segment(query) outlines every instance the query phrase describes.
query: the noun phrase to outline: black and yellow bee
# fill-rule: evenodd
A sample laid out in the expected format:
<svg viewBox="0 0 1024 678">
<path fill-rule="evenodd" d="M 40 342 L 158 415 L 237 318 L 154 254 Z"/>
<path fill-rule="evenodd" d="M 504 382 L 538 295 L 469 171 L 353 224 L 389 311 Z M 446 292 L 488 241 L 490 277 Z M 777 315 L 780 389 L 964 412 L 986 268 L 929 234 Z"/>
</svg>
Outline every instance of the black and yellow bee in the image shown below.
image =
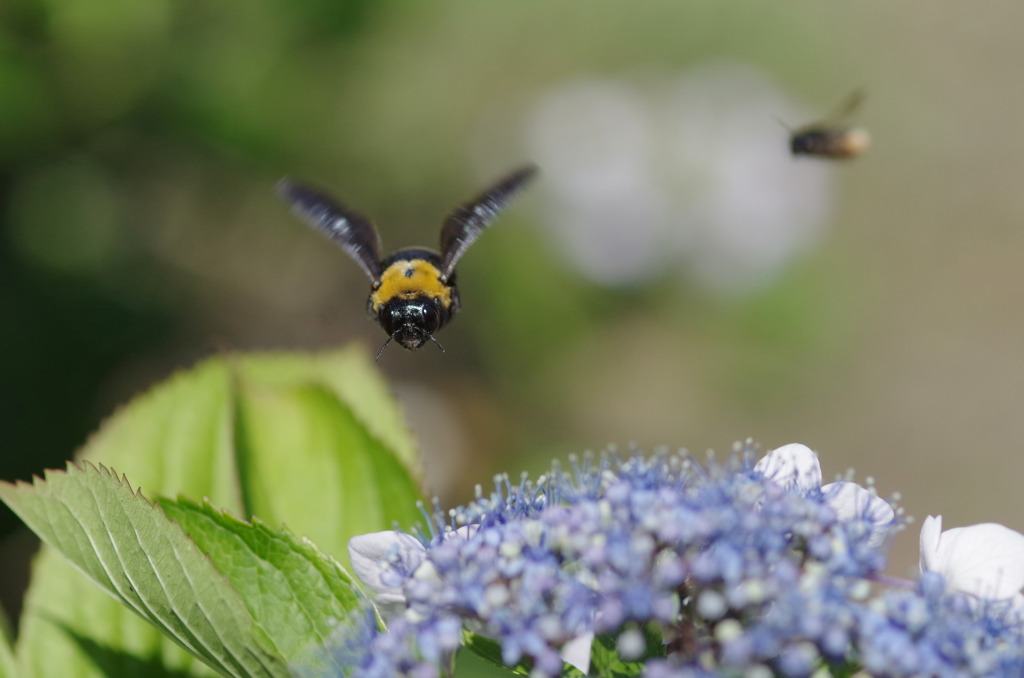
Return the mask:
<svg viewBox="0 0 1024 678">
<path fill-rule="evenodd" d="M 847 159 L 855 157 L 865 151 L 870 144 L 870 134 L 865 128 L 843 125 L 842 121 L 859 107 L 864 97 L 863 90 L 858 89 L 851 93 L 836 111 L 824 121 L 809 124 L 792 131 L 790 139 L 790 148 L 793 155 L 808 155 L 832 159 Z"/>
<path fill-rule="evenodd" d="M 358 264 L 371 280 L 368 310 L 389 336 L 377 355 L 377 360 L 393 339 L 408 350 L 418 349 L 429 340 L 444 350 L 434 336 L 460 309 L 460 301 L 454 268 L 458 261 L 509 201 L 536 173 L 535 166 L 526 166 L 507 175 L 477 197 L 452 211 L 445 221 L 440 234 L 440 253 L 420 247 L 404 248 L 382 259 L 380 235 L 370 220 L 336 202 L 318 189 L 287 179 L 280 180 L 277 191 L 297 215 L 336 242 Z"/>
</svg>

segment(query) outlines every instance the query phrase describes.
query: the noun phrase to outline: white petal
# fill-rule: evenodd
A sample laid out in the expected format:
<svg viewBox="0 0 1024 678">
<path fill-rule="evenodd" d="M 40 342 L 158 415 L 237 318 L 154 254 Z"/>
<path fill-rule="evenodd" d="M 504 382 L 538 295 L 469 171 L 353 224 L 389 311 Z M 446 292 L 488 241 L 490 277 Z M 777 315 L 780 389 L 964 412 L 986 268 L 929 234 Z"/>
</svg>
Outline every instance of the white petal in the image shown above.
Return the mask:
<svg viewBox="0 0 1024 678">
<path fill-rule="evenodd" d="M 562 646 L 560 656 L 563 661 L 575 667 L 585 674 L 589 673 L 591 647 L 594 636 L 594 632 L 587 632 L 573 638 Z"/>
<path fill-rule="evenodd" d="M 836 513 L 841 521 L 864 520 L 872 525 L 872 533 L 868 543 L 873 547 L 881 546 L 888 534 L 888 529 L 895 517 L 895 512 L 889 504 L 875 494 L 852 482 L 842 481 L 826 485 L 821 488 L 826 502 Z"/>
<path fill-rule="evenodd" d="M 426 552 L 424 547 L 417 539 L 403 532 L 385 531 L 352 537 L 349 542 L 348 547 L 353 573 L 373 591 L 379 594 L 400 593 L 400 588 L 385 586 L 381 581 L 381 574 L 387 569 L 386 564 L 388 558 L 397 554 L 410 573 L 420 564 Z"/>
<path fill-rule="evenodd" d="M 920 561 L 920 571 L 938 572 L 939 564 L 939 558 L 938 554 L 941 535 L 942 516 L 928 516 L 923 522 L 920 535 Z"/>
<path fill-rule="evenodd" d="M 996 523 L 985 523 L 967 527 L 951 529 L 941 533 L 933 555 L 925 556 L 925 525 L 922 529 L 922 565 L 943 575 L 951 588 L 982 598 L 1005 599 L 1013 597 L 1024 588 L 1024 535 Z"/>
<path fill-rule="evenodd" d="M 821 473 L 819 461 L 815 453 L 807 447 L 801 444 L 788 444 L 774 450 L 757 462 L 754 469 L 776 483 L 788 488 L 794 488 L 802 492 L 820 489 L 821 483 Z"/>
</svg>

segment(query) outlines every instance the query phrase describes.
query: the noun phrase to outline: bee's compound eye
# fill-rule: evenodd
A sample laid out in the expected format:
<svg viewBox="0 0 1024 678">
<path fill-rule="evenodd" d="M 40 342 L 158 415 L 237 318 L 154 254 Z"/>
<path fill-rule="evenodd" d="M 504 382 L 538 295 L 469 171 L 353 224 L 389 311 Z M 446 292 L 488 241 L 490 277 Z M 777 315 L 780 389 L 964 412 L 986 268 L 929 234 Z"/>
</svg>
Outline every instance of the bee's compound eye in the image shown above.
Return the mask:
<svg viewBox="0 0 1024 678">
<path fill-rule="evenodd" d="M 435 332 L 439 329 L 440 321 L 440 316 L 436 302 L 427 302 L 422 305 L 421 310 L 421 318 L 422 328 L 432 335 Z"/>
<path fill-rule="evenodd" d="M 392 334 L 408 323 L 407 316 L 407 305 L 403 303 L 391 301 L 380 309 L 378 318 L 381 325 L 388 334 Z"/>
</svg>

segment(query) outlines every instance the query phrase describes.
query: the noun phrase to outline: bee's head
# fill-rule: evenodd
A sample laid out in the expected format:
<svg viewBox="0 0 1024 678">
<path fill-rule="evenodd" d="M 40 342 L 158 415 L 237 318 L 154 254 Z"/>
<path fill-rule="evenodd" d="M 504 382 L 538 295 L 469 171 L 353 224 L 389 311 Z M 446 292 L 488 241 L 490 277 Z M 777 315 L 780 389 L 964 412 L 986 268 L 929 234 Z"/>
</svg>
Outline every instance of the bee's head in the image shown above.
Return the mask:
<svg viewBox="0 0 1024 678">
<path fill-rule="evenodd" d="M 393 339 L 405 348 L 411 350 L 418 349 L 429 340 L 436 342 L 443 352 L 443 348 L 432 335 L 441 327 L 442 313 L 438 301 L 424 296 L 411 299 L 394 299 L 383 306 L 378 314 L 380 323 L 389 336 L 385 346 Z"/>
</svg>

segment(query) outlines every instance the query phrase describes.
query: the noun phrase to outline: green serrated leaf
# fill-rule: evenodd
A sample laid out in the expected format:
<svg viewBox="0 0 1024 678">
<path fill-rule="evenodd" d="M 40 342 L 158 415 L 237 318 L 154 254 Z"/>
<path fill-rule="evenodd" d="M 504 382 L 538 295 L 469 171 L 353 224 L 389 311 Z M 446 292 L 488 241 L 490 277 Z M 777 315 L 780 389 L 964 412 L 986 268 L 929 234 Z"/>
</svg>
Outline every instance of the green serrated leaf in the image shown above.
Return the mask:
<svg viewBox="0 0 1024 678">
<path fill-rule="evenodd" d="M 274 530 L 258 520 L 247 523 L 209 505 L 181 498 L 177 500 L 161 499 L 157 503 L 192 539 L 227 579 L 246 605 L 262 643 L 292 664 L 316 662 L 313 649 L 326 643 L 349 612 L 357 608 L 358 597 L 350 577 L 335 560 L 319 551 L 315 545 L 286 531 Z"/>
<path fill-rule="evenodd" d="M 80 458 L 112 467 L 133 480 L 133 485 L 149 495 L 181 495 L 207 498 L 216 505 L 232 511 L 240 511 L 243 507 L 238 482 L 232 434 L 233 383 L 229 357 L 206 361 L 193 369 L 176 375 L 153 390 L 134 400 L 106 422 L 81 451 Z"/>
<path fill-rule="evenodd" d="M 208 497 L 222 507 L 242 509 L 232 444 L 231 376 L 224 359 L 215 359 L 176 376 L 131 403 L 108 420 L 82 451 L 82 458 L 116 467 L 152 495 L 186 493 L 191 496 Z M 46 544 L 33 563 L 31 583 L 25 599 L 15 651 L 20 678 L 95 678 L 114 675 L 187 676 L 207 677 L 215 674 L 170 639 L 88 582 Z"/>
<path fill-rule="evenodd" d="M 15 674 L 15 670 L 13 649 L 11 644 L 10 625 L 6 615 L 0 608 L 0 678 L 14 678 Z"/>
<path fill-rule="evenodd" d="M 322 354 L 319 358 L 322 378 L 352 410 L 357 417 L 365 423 L 370 432 L 389 448 L 398 460 L 406 467 L 407 471 L 418 484 L 422 482 L 422 463 L 417 446 L 394 396 L 375 364 L 368 357 L 372 354 L 359 344 L 337 352 Z"/>
<path fill-rule="evenodd" d="M 466 631 L 463 631 L 463 644 L 460 650 L 460 656 L 468 652 L 485 661 L 492 666 L 500 668 L 508 675 L 530 675 L 530 668 L 525 662 L 513 667 L 509 667 L 504 664 L 500 644 L 495 640 Z"/>
<path fill-rule="evenodd" d="M 69 463 L 67 472 L 49 471 L 44 480 L 36 479 L 33 485 L 0 483 L 0 496 L 38 535 L 114 598 L 162 631 L 193 655 L 227 676 L 288 676 L 284 663 L 261 647 L 253 631 L 252 620 L 235 591 L 185 534 L 160 511 L 109 469 L 85 463 L 81 468 Z M 118 648 L 90 648 L 97 652 Z M 73 628 L 64 630 L 75 636 Z"/>
<path fill-rule="evenodd" d="M 487 661 L 470 652 L 460 651 L 457 655 L 452 678 L 505 678 L 528 675 L 520 671 L 514 671 Z"/>
<path fill-rule="evenodd" d="M 422 480 L 422 469 L 417 446 L 406 424 L 401 411 L 387 384 L 370 358 L 370 352 L 360 343 L 337 350 L 314 354 L 280 354 L 241 356 L 233 365 L 246 379 L 268 385 L 320 384 L 332 390 L 352 411 L 374 437 L 381 441 L 406 468 L 408 473 L 418 482 Z"/>
<path fill-rule="evenodd" d="M 643 661 L 625 661 L 619 655 L 617 644 L 618 634 L 605 634 L 596 636 L 591 646 L 591 663 L 589 675 L 604 678 L 625 678 L 642 675 L 644 668 Z M 658 648 L 651 648 L 652 653 L 644 655 L 650 657 L 663 655 L 660 636 L 657 641 Z M 650 641 L 649 635 L 645 634 L 645 639 Z"/>
<path fill-rule="evenodd" d="M 255 507 L 270 524 L 287 523 L 296 534 L 326 539 L 320 546 L 347 564 L 346 534 L 390 528 L 393 519 L 410 526 L 417 518 L 414 506 L 419 475 L 415 450 L 396 405 L 388 398 L 386 386 L 364 348 L 356 347 L 314 355 L 294 354 L 219 356 L 176 376 L 137 399 L 113 416 L 83 449 L 82 458 L 117 468 L 149 495 L 207 497 L 213 504 L 245 518 L 253 514 L 243 500 L 242 481 L 271 488 L 278 472 L 286 491 L 266 514 Z M 211 671 L 128 610 L 120 607 L 101 590 L 86 583 L 45 545 L 34 563 L 32 580 L 23 609 L 15 651 L 21 678 L 92 678 L 111 675 L 210 676 Z M 394 467 L 397 480 L 385 479 L 383 493 L 395 510 L 369 512 L 362 518 L 354 516 L 346 529 L 331 530 L 333 517 L 318 513 L 321 497 L 302 490 L 303 476 L 312 477 L 291 441 L 281 438 L 275 447 L 259 444 L 261 463 L 256 465 L 235 446 L 238 439 L 252 440 L 253 435 L 236 436 L 239 384 L 246 384 L 245 390 L 267 392 L 315 384 L 334 393 L 349 409 L 347 426 L 376 441 L 380 458 L 370 469 L 385 474 Z M 347 474 L 352 484 L 375 482 L 373 474 Z M 294 464 L 265 463 L 274 456 L 295 460 Z M 279 415 L 271 408 L 262 408 L 260 414 L 274 420 Z M 341 450 L 320 449 L 321 454 L 342 457 Z M 331 483 L 323 492 L 333 496 L 341 490 Z M 335 435 L 332 440 L 343 443 L 347 436 Z"/>
<path fill-rule="evenodd" d="M 32 586 L 26 596 L 16 651 L 16 675 L 20 678 L 46 678 L 50 676 L 65 678 L 110 678 L 114 676 L 144 676 L 148 678 L 210 678 L 219 674 L 173 642 L 155 627 L 139 618 L 118 601 L 86 579 L 55 549 L 44 547 L 33 563 L 33 572 L 45 572 L 48 587 Z"/>
<path fill-rule="evenodd" d="M 842 662 L 824 662 L 819 670 L 827 672 L 824 674 L 835 678 L 852 678 L 862 672 L 863 668 L 857 663 L 850 661 L 844 661 Z"/>
<path fill-rule="evenodd" d="M 421 520 L 415 501 L 421 497 L 415 480 L 395 454 L 368 431 L 348 405 L 331 389 L 321 385 L 273 386 L 246 380 L 239 382 L 236 406 L 236 443 L 246 507 L 267 522 L 287 524 L 292 530 L 314 541 L 323 550 L 348 565 L 347 541 L 353 536 L 392 528 L 394 522 L 408 528 Z"/>
</svg>

